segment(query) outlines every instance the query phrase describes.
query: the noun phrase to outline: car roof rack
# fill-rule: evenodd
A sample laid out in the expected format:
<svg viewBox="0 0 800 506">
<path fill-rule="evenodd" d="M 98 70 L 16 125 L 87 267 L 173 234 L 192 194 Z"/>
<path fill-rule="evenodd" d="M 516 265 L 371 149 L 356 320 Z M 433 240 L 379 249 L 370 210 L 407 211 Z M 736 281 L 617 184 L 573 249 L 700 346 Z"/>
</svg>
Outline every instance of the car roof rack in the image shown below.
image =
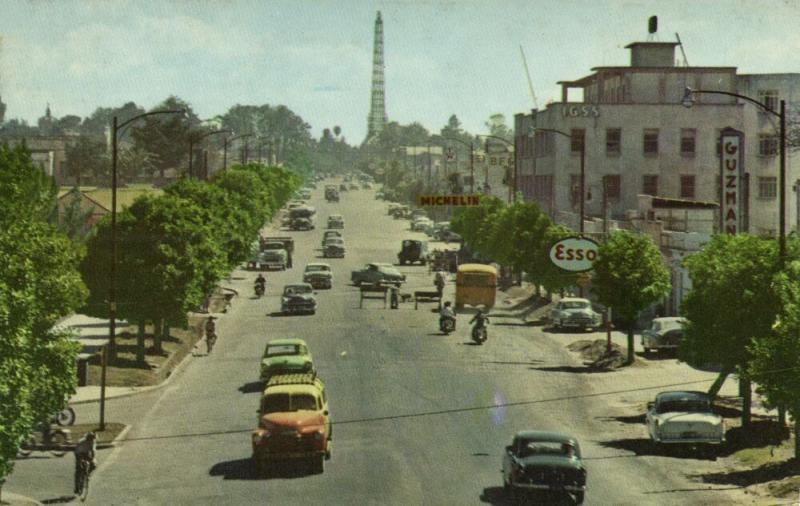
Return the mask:
<svg viewBox="0 0 800 506">
<path fill-rule="evenodd" d="M 266 387 L 285 385 L 296 385 L 301 384 L 314 385 L 316 381 L 316 372 L 311 372 L 309 373 L 281 374 L 272 376 L 266 385 Z"/>
</svg>

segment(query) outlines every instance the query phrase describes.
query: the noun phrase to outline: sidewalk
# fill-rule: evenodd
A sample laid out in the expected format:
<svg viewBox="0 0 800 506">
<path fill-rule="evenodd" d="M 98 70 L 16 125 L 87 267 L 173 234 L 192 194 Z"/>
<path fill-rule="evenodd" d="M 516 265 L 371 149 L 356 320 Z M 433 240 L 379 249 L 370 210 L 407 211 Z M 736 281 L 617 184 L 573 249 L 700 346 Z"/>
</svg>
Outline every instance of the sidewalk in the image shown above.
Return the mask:
<svg viewBox="0 0 800 506">
<path fill-rule="evenodd" d="M 129 396 L 157 389 L 170 380 L 168 377 L 162 384 L 149 386 L 135 387 L 115 387 L 107 386 L 105 394 L 106 400 Z M 90 385 L 77 388 L 77 392 L 69 400 L 68 404 L 73 405 L 94 402 L 99 402 L 101 395 L 101 386 Z"/>
<path fill-rule="evenodd" d="M 31 506 L 42 505 L 42 503 L 32 498 L 3 490 L 2 495 L 0 501 L 0 505 L 23 506 Z"/>
</svg>

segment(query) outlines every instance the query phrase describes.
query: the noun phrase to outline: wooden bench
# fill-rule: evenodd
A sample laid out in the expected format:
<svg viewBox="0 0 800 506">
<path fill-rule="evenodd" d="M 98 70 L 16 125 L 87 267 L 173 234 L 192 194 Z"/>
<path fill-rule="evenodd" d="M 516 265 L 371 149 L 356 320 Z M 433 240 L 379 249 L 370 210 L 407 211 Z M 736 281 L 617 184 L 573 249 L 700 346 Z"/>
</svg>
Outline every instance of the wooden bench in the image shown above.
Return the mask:
<svg viewBox="0 0 800 506">
<path fill-rule="evenodd" d="M 359 308 L 363 308 L 363 299 L 382 299 L 384 304 L 384 308 L 386 308 L 387 297 L 389 286 L 380 284 L 362 284 L 360 287 L 360 301 Z"/>
<path fill-rule="evenodd" d="M 438 291 L 414 291 L 415 310 L 418 309 L 418 302 L 437 302 L 439 309 L 441 309 L 441 302 L 442 294 Z"/>
</svg>

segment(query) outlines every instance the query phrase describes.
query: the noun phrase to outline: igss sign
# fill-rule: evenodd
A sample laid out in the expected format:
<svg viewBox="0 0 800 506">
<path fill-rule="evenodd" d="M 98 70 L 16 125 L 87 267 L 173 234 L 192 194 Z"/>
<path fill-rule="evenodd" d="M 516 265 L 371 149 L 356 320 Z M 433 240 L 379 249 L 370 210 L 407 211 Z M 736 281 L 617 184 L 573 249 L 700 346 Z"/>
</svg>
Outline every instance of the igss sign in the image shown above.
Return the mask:
<svg viewBox="0 0 800 506">
<path fill-rule="evenodd" d="M 590 239 L 575 237 L 568 237 L 557 242 L 550 248 L 550 258 L 554 265 L 564 270 L 574 272 L 584 272 L 592 269 L 593 263 L 597 257 L 599 245 L 594 241 Z"/>
</svg>

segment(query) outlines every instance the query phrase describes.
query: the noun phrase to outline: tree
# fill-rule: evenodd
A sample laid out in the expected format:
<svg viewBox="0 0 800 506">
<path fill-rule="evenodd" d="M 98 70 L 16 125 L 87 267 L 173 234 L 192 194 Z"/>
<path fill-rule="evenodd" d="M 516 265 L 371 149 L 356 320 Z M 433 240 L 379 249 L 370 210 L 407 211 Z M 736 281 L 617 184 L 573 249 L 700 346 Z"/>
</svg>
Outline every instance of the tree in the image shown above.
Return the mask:
<svg viewBox="0 0 800 506">
<path fill-rule="evenodd" d="M 92 213 L 90 209 L 84 210 L 81 205 L 83 198 L 79 189 L 76 185 L 65 195 L 60 199 L 64 202 L 63 211 L 56 224 L 59 230 L 66 236 L 76 242 L 82 243 L 85 239 L 89 230 L 88 220 Z"/>
<path fill-rule="evenodd" d="M 115 108 L 109 108 L 99 107 L 88 117 L 84 119 L 80 128 L 81 134 L 99 138 L 105 138 L 108 130 L 111 126 L 113 116 L 117 116 L 120 124 L 137 115 L 144 113 L 146 110 L 132 102 L 127 102 L 123 106 Z"/>
<path fill-rule="evenodd" d="M 637 320 L 640 313 L 667 295 L 670 289 L 670 276 L 658 249 L 647 236 L 626 231 L 618 231 L 612 233 L 606 242 L 598 248 L 598 258 L 593 262 L 594 274 L 592 290 L 600 303 L 613 309 L 614 313 L 627 323 L 628 334 L 628 365 L 634 362 L 634 332 Z"/>
<path fill-rule="evenodd" d="M 718 234 L 702 250 L 686 258 L 684 264 L 692 281 L 692 288 L 681 304 L 681 313 L 688 319 L 679 352 L 681 359 L 694 366 L 712 363 L 721 365 L 721 371 L 717 381 L 710 387 L 709 394 L 715 396 L 728 375 L 735 372 L 740 373 L 741 387 L 744 396 L 743 425 L 747 425 L 750 413 L 749 405 L 750 387 L 747 366 L 752 357 L 750 350 L 753 342 L 770 336 L 782 303 L 774 287 L 774 279 L 779 267 L 776 241 L 745 234 L 734 235 Z M 734 307 L 736 311 L 725 311 Z"/>
<path fill-rule="evenodd" d="M 140 147 L 135 146 L 129 149 L 121 150 L 118 153 L 118 165 L 119 175 L 126 179 L 133 179 L 142 174 L 153 175 L 157 169 L 153 161 L 152 155 Z"/>
<path fill-rule="evenodd" d="M 504 115 L 500 113 L 496 113 L 491 115 L 489 119 L 485 124 L 489 131 L 490 135 L 497 136 L 509 141 L 513 141 L 513 132 L 506 124 L 506 120 Z"/>
<path fill-rule="evenodd" d="M 576 285 L 577 274 L 563 270 L 553 264 L 550 258 L 550 248 L 557 242 L 563 239 L 574 235 L 574 231 L 558 225 L 553 224 L 545 230 L 540 243 L 540 248 L 530 258 L 525 270 L 531 280 L 540 285 L 550 294 Z"/>
<path fill-rule="evenodd" d="M 451 222 L 451 226 L 454 231 L 462 236 L 466 245 L 474 251 L 479 253 L 488 254 L 491 249 L 489 231 L 492 216 L 505 206 L 504 202 L 496 197 L 491 196 L 482 198 L 478 206 L 463 208 L 456 211 Z"/>
<path fill-rule="evenodd" d="M 80 136 L 77 142 L 66 147 L 66 171 L 68 175 L 76 178 L 76 184 L 80 186 L 81 176 L 86 175 L 90 175 L 96 178 L 108 177 L 110 173 L 110 158 L 106 148 L 106 144 L 104 140 L 86 136 Z"/>
<path fill-rule="evenodd" d="M 340 126 L 336 125 L 338 126 L 334 126 L 333 131 L 334 135 L 337 137 L 339 137 L 341 133 L 342 130 Z"/>
<path fill-rule="evenodd" d="M 136 147 L 140 148 L 152 155 L 151 160 L 158 170 L 160 177 L 164 177 L 166 170 L 176 168 L 182 165 L 186 159 L 190 132 L 193 127 L 199 125 L 200 121 L 193 111 L 188 103 L 177 97 L 171 96 L 152 110 L 185 110 L 185 117 L 178 114 L 153 115 L 144 118 L 130 129 Z"/>
<path fill-rule="evenodd" d="M 0 145 L 0 186 L 3 192 L 3 197 L 0 201 L 0 218 L 17 219 L 15 218 L 29 217 L 41 220 L 47 220 L 53 212 L 55 200 L 58 191 L 53 179 L 33 163 L 27 147 L 23 143 L 11 148 L 6 145 Z"/>
</svg>

